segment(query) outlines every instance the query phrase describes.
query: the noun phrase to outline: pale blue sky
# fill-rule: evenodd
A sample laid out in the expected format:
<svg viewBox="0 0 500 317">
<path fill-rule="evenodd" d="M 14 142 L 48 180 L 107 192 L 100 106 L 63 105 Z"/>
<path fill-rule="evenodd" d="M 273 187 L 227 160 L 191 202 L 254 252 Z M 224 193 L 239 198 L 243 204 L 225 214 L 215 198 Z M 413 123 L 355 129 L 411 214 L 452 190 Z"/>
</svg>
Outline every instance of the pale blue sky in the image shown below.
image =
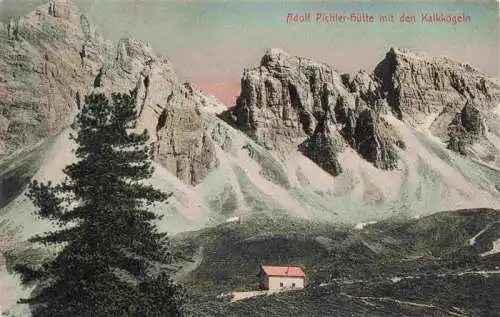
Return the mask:
<svg viewBox="0 0 500 317">
<path fill-rule="evenodd" d="M 151 43 L 155 51 L 170 57 L 178 73 L 185 79 L 212 90 L 214 85 L 219 85 L 219 89 L 236 90 L 243 68 L 258 64 L 267 47 L 281 47 L 295 55 L 305 56 L 329 63 L 342 72 L 353 72 L 359 69 L 372 70 L 376 63 L 381 60 L 390 47 L 402 47 L 438 55 L 444 55 L 474 65 L 489 75 L 499 77 L 499 20 L 498 3 L 491 1 L 421 1 L 417 2 L 405 1 L 394 2 L 368 1 L 347 2 L 335 1 L 241 1 L 237 2 L 219 1 L 117 0 L 75 0 L 82 10 L 90 16 L 104 36 L 114 41 L 124 36 L 130 36 Z M 352 12 L 365 13 L 377 16 L 383 14 L 393 14 L 397 17 L 403 13 L 415 15 L 418 20 L 416 24 L 386 23 L 359 24 L 347 23 L 317 24 L 313 23 L 287 25 L 286 18 L 289 12 L 315 14 L 319 12 L 348 14 Z M 471 24 L 420 24 L 422 13 L 466 14 L 471 16 Z M 14 7 L 24 11 L 30 4 L 44 2 L 32 0 L 4 0 L 0 5 L 0 18 Z"/>
</svg>

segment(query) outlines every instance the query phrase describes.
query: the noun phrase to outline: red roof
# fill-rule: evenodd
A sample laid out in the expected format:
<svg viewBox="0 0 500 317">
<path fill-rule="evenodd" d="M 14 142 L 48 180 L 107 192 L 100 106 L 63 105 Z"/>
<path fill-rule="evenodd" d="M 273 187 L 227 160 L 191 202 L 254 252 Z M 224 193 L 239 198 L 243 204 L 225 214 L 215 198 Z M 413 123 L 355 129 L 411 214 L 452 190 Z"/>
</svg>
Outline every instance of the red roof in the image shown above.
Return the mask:
<svg viewBox="0 0 500 317">
<path fill-rule="evenodd" d="M 301 267 L 292 267 L 270 266 L 262 266 L 262 270 L 264 271 L 266 275 L 271 276 L 275 276 L 294 277 L 305 277 L 305 274 Z"/>
</svg>

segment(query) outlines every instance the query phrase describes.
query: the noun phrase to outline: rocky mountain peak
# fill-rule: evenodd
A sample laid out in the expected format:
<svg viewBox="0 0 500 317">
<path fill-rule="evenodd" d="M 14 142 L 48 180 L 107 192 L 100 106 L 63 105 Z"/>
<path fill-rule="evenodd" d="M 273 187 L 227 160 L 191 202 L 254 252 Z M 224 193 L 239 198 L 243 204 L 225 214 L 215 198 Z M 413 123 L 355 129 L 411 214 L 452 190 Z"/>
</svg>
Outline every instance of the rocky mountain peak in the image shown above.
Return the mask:
<svg viewBox="0 0 500 317">
<path fill-rule="evenodd" d="M 373 72 L 361 71 L 351 74 L 342 74 L 329 65 L 306 58 L 294 56 L 281 49 L 273 48 L 265 52 L 258 65 L 244 70 L 241 81 L 241 93 L 234 108 L 221 115 L 224 120 L 241 130 L 264 147 L 285 156 L 299 150 L 334 176 L 343 171 L 337 156 L 349 147 L 379 169 L 394 169 L 398 162 L 397 148 L 404 148 L 403 142 L 383 117 L 390 113 L 413 126 L 427 126 L 436 135 L 445 139 L 452 138 L 450 124 L 473 135 L 467 144 L 471 145 L 487 138 L 490 132 L 500 134 L 500 129 L 494 130 L 500 120 L 489 113 L 500 101 L 498 84 L 471 67 L 451 60 L 395 48 L 390 49 Z M 147 129 L 153 138 L 156 160 L 186 183 L 197 184 L 218 164 L 214 144 L 204 129 L 208 124 L 207 113 L 218 113 L 226 108 L 217 100 L 178 78 L 168 59 L 154 53 L 152 46 L 130 38 L 121 39 L 114 47 L 99 36 L 89 19 L 80 13 L 72 2 L 60 0 L 40 7 L 25 17 L 12 21 L 0 29 L 0 153 L 5 157 L 21 146 L 31 145 L 68 127 L 84 96 L 93 89 L 104 92 L 137 90 L 137 107 L 140 114 L 138 129 Z"/>
<path fill-rule="evenodd" d="M 286 64 L 286 61 L 290 58 L 290 54 L 284 50 L 279 48 L 270 48 L 272 49 L 268 49 L 264 55 L 261 60 L 260 65 L 266 67 L 272 67 L 274 66 Z"/>
<path fill-rule="evenodd" d="M 150 44 L 149 43 L 145 44 L 140 41 L 130 38 L 123 38 L 118 41 L 116 52 L 116 62 L 121 66 L 122 70 L 130 74 L 135 73 L 142 70 L 145 66 L 150 64 L 158 58 L 154 53 Z"/>
<path fill-rule="evenodd" d="M 104 93 L 137 91 L 136 105 L 139 112 L 138 129 L 147 129 L 151 135 L 157 161 L 186 183 L 197 184 L 217 163 L 212 142 L 203 128 L 209 113 L 219 112 L 226 107 L 213 97 L 202 92 L 191 84 L 183 82 L 175 73 L 168 59 L 154 53 L 151 45 L 131 38 L 123 38 L 114 46 L 101 38 L 89 19 L 80 13 L 72 1 L 57 0 L 41 6 L 24 17 L 11 19 L 11 23 L 0 30 L 0 108 L 0 156 L 7 157 L 17 149 L 34 145 L 43 139 L 54 135 L 69 127 L 85 96 L 93 90 Z"/>
<path fill-rule="evenodd" d="M 494 111 L 500 99 L 500 88 L 497 81 L 489 78 L 470 65 L 454 61 L 446 57 L 432 56 L 400 48 L 391 48 L 373 72 L 359 71 L 352 75 L 339 73 L 331 66 L 305 58 L 295 57 L 280 49 L 270 49 L 263 56 L 259 66 L 245 70 L 242 77 L 242 90 L 235 107 L 222 116 L 264 146 L 285 155 L 298 149 L 335 176 L 342 171 L 335 155 L 346 146 L 352 147 L 364 158 L 383 170 L 395 168 L 397 159 L 396 148 L 404 148 L 404 143 L 384 119 L 384 115 L 391 113 L 413 127 L 428 129 L 434 135 L 453 143 L 450 125 L 458 125 L 452 122 L 460 117 L 464 130 L 471 135 L 466 143 L 472 146 L 483 141 L 490 144 L 479 148 L 487 148 L 489 152 L 478 155 L 491 157 L 494 148 L 493 143 L 487 140 L 487 131 L 493 131 L 498 136 L 500 119 Z M 456 146 L 449 147 L 458 151 Z"/>
<path fill-rule="evenodd" d="M 79 13 L 78 10 L 73 2 L 69 0 L 53 0 L 49 2 L 48 14 L 53 16 L 57 18 L 68 19 L 68 20 L 75 16 L 75 12 L 78 16 Z"/>
<path fill-rule="evenodd" d="M 215 154 L 215 141 L 210 138 L 206 130 L 207 122 L 213 113 L 221 112 L 226 107 L 215 98 L 204 93 L 190 83 L 182 81 L 174 71 L 172 65 L 168 59 L 155 53 L 150 44 L 129 38 L 124 38 L 118 41 L 113 57 L 104 62 L 94 80 L 94 88 L 100 91 L 127 92 L 133 89 L 137 90 L 136 105 L 139 115 L 137 130 L 147 130 L 151 136 L 151 146 L 154 151 L 155 161 L 159 163 L 185 183 L 192 185 L 198 185 L 208 173 L 218 166 L 218 160 Z"/>
<path fill-rule="evenodd" d="M 242 79 L 242 89 L 235 108 L 228 111 L 232 114 L 221 116 L 267 148 L 275 150 L 284 155 L 292 153 L 298 149 L 334 176 L 343 171 L 335 156 L 347 146 L 351 146 L 363 156 L 378 167 L 388 169 L 395 167 L 396 154 L 390 142 L 380 141 L 388 136 L 381 136 L 377 127 L 381 121 L 380 115 L 387 106 L 384 102 L 380 81 L 374 76 L 366 72 L 359 72 L 352 77 L 338 73 L 332 66 L 305 58 L 292 56 L 280 49 L 271 49 L 265 53 L 259 66 L 245 70 Z M 368 149 L 365 139 L 375 142 L 374 149 Z M 363 112 L 368 109 L 372 109 L 372 116 L 366 117 Z M 359 125 L 360 121 L 373 127 L 365 129 Z M 380 155 L 387 152 L 391 155 Z M 381 162 L 388 159 L 392 162 Z"/>
<path fill-rule="evenodd" d="M 411 123 L 420 124 L 427 121 L 429 115 L 441 113 L 445 107 L 458 111 L 463 107 L 468 100 L 473 100 L 481 108 L 486 110 L 496 107 L 496 103 L 500 100 L 500 89 L 498 81 L 490 78 L 468 64 L 455 61 L 447 57 L 439 56 L 432 56 L 422 53 L 417 53 L 403 49 L 390 48 L 385 57 L 375 68 L 374 74 L 383 84 L 384 89 L 389 93 L 389 104 L 401 119 L 404 114 Z M 422 92 L 421 96 L 417 96 L 417 91 Z"/>
<path fill-rule="evenodd" d="M 402 61 L 412 63 L 437 63 L 444 67 L 463 67 L 467 71 L 472 72 L 481 73 L 478 69 L 467 63 L 460 62 L 446 56 L 439 56 L 427 54 L 426 53 L 413 51 L 405 48 L 399 48 L 391 47 L 387 53 L 386 58 L 392 59 L 396 61 Z M 483 76 L 485 74 L 480 74 Z"/>
<path fill-rule="evenodd" d="M 402 49 L 391 48 L 382 61 L 375 68 L 374 75 L 382 84 L 382 88 L 386 95 L 389 107 L 396 116 L 411 126 L 426 129 L 436 136 L 447 142 L 450 138 L 449 130 L 458 113 L 462 113 L 464 108 L 468 114 L 472 106 L 477 112 L 476 118 L 485 118 L 480 127 L 477 120 L 473 120 L 477 126 L 473 130 L 484 129 L 489 131 L 496 137 L 500 136 L 500 118 L 496 109 L 500 101 L 500 85 L 498 81 L 487 76 L 468 64 L 455 61 L 447 57 L 437 57 Z M 483 133 L 481 137 L 473 137 L 466 143 L 472 146 L 479 142 L 484 143 L 477 148 L 479 158 L 497 156 L 500 150 L 494 145 L 495 141 L 488 139 L 488 135 Z M 464 154 L 464 147 L 458 151 L 454 145 L 452 149 Z M 495 160 L 498 165 L 500 160 Z"/>
<path fill-rule="evenodd" d="M 5 156 L 24 146 L 34 145 L 43 138 L 57 133 L 70 124 L 83 97 L 92 88 L 92 82 L 104 59 L 111 51 L 111 45 L 102 39 L 88 18 L 80 13 L 72 2 L 60 0 L 48 3 L 37 8 L 32 12 L 23 17 L 11 18 L 7 24 L 0 24 L 0 156 Z"/>
</svg>

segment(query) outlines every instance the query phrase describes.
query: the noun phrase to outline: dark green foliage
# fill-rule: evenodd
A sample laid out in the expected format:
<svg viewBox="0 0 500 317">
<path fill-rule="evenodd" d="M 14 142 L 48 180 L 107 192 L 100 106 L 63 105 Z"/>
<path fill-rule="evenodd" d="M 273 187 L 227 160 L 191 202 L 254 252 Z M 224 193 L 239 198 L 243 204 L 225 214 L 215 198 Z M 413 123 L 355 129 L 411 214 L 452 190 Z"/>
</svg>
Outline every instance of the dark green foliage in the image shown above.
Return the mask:
<svg viewBox="0 0 500 317">
<path fill-rule="evenodd" d="M 171 281 L 165 268 L 171 260 L 166 233 L 160 233 L 152 221 L 161 218 L 146 208 L 156 202 L 165 202 L 171 196 L 141 182 L 151 176 L 153 172 L 147 141 L 149 137 L 146 131 L 139 133 L 130 132 L 135 126 L 137 117 L 134 103 L 136 92 L 128 94 L 112 94 L 110 100 L 103 94 L 91 94 L 85 98 L 85 103 L 75 122 L 77 136 L 73 138 L 78 146 L 76 153 L 77 161 L 63 169 L 66 177 L 62 183 L 56 185 L 32 182 L 29 187 L 29 195 L 36 208 L 36 215 L 53 221 L 60 226 L 60 230 L 33 237 L 30 242 L 61 246 L 61 250 L 56 257 L 38 267 L 17 266 L 16 271 L 20 273 L 24 283 L 39 282 L 38 286 L 30 298 L 19 300 L 32 306 L 33 317 L 84 316 L 124 316 L 179 316 L 184 291 Z"/>
<path fill-rule="evenodd" d="M 221 316 L 284 317 L 292 316 L 301 317 L 350 317 L 354 316 L 377 317 L 427 316 L 444 317 L 460 316 L 481 317 L 497 316 L 500 306 L 497 299 L 500 294 L 500 281 L 498 276 L 465 275 L 440 277 L 431 276 L 419 279 L 409 279 L 394 283 L 388 281 L 380 283 L 356 283 L 348 285 L 326 285 L 319 287 L 308 287 L 303 290 L 282 293 L 266 296 L 260 296 L 231 303 L 224 302 L 218 299 L 210 299 L 190 305 L 186 312 L 186 316 Z"/>
<path fill-rule="evenodd" d="M 491 226 L 500 221 L 500 212 L 492 209 L 476 209 L 472 210 L 459 210 L 452 212 L 442 212 L 418 219 L 413 219 L 401 221 L 383 221 L 368 227 L 363 231 L 363 239 L 373 245 L 383 245 L 386 250 L 386 255 L 395 256 L 403 254 L 410 256 L 426 256 L 443 259 L 450 259 L 470 253 L 475 254 L 487 251 L 493 247 L 492 243 L 487 243 L 478 250 L 479 244 L 469 246 L 469 240 L 482 230 Z M 489 238 L 489 242 L 495 241 L 496 236 Z M 487 237 L 481 234 L 481 238 Z M 483 242 L 479 238 L 477 242 Z"/>
<path fill-rule="evenodd" d="M 489 275 L 477 274 L 452 274 L 440 276 L 436 274 L 428 274 L 428 275 L 413 279 L 405 279 L 397 283 L 393 283 L 389 282 L 373 284 L 363 288 L 353 286 L 346 290 L 354 295 L 362 297 L 381 297 L 385 292 L 388 297 L 398 298 L 399 300 L 417 303 L 429 303 L 435 306 L 451 311 L 455 308 L 459 308 L 458 312 L 467 312 L 467 316 L 498 316 L 498 312 L 500 305 L 494 298 L 498 298 L 500 294 L 500 277 L 496 274 Z"/>
<path fill-rule="evenodd" d="M 398 217 L 367 225 L 361 230 L 356 230 L 351 226 L 314 222 L 288 217 L 266 217 L 262 215 L 245 218 L 240 224 L 229 223 L 179 236 L 173 245 L 185 255 L 195 254 L 199 247 L 203 248 L 202 263 L 183 280 L 189 287 L 191 295 L 185 312 L 187 316 L 454 316 L 493 316 L 498 310 L 498 304 L 490 299 L 500 294 L 498 274 L 482 274 L 481 271 L 497 271 L 500 261 L 500 253 L 483 257 L 479 254 L 491 249 L 499 236 L 500 211 L 491 209 L 473 209 L 442 212 L 417 219 Z M 305 290 L 253 298 L 229 303 L 226 296 L 222 298 L 217 295 L 234 292 L 257 290 L 259 264 L 276 265 L 298 265 L 304 267 L 307 277 Z M 473 244 L 469 240 L 482 231 Z"/>
</svg>

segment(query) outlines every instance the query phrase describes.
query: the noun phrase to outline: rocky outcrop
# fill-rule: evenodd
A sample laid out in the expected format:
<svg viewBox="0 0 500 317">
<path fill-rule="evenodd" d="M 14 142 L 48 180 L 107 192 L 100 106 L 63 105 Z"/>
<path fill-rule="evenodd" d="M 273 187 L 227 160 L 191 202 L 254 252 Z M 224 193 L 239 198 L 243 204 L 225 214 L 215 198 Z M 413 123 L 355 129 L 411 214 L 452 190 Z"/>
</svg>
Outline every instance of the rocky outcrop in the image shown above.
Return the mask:
<svg viewBox="0 0 500 317">
<path fill-rule="evenodd" d="M 488 143 L 487 130 L 500 135 L 500 120 L 494 110 L 500 100 L 500 89 L 498 83 L 466 64 L 453 61 L 445 57 L 433 57 L 400 49 L 391 49 L 371 74 L 362 70 L 352 75 L 339 73 L 330 66 L 303 58 L 291 56 L 282 50 L 272 48 L 263 57 L 259 66 L 244 71 L 241 82 L 242 91 L 234 108 L 222 114 L 221 118 L 249 135 L 265 147 L 285 153 L 296 150 L 298 145 L 301 151 L 331 174 L 338 175 L 342 170 L 336 155 L 347 145 L 356 150 L 361 156 L 381 169 L 394 169 L 397 164 L 396 146 L 405 150 L 405 144 L 394 132 L 390 125 L 382 117 L 391 113 L 411 126 L 427 129 L 436 136 L 449 141 L 449 148 L 465 154 L 465 146 L 471 146 L 480 141 Z M 478 147 L 477 151 L 494 148 L 492 144 Z"/>
<path fill-rule="evenodd" d="M 469 65 L 457 62 L 445 57 L 438 57 L 415 53 L 401 49 L 391 49 L 386 55 L 385 59 L 378 64 L 374 72 L 375 76 L 383 82 L 383 90 L 387 91 L 387 101 L 393 112 L 400 118 L 413 125 L 430 124 L 434 134 L 441 137 L 445 134 L 447 126 L 453 119 L 456 112 L 459 112 L 468 101 L 473 102 L 480 111 L 490 111 L 495 108 L 500 100 L 500 87 L 496 81 L 489 78 Z"/>
<path fill-rule="evenodd" d="M 48 5 L 42 6 L 24 17 L 10 19 L 7 25 L 0 23 L 0 157 L 5 157 L 21 147 L 35 144 L 43 138 L 57 133 L 70 124 L 77 109 L 77 96 L 83 96 L 90 90 L 92 81 L 99 69 L 104 57 L 110 50 L 110 46 L 98 35 L 90 24 L 83 23 L 89 19 L 81 15 L 72 3 L 63 1 L 56 1 Z M 83 44 L 87 48 L 83 63 L 80 54 Z"/>
<path fill-rule="evenodd" d="M 313 161 L 324 170 L 334 176 L 339 175 L 342 171 L 342 167 L 337 157 L 337 153 L 343 148 L 343 144 L 340 140 L 341 138 L 336 129 L 323 120 L 317 126 L 315 131 L 311 137 L 302 144 L 298 146 L 302 153 Z"/>
<path fill-rule="evenodd" d="M 195 119 L 201 115 L 197 114 L 194 108 L 167 107 L 162 113 L 165 117 L 165 122 L 163 126 L 158 126 L 157 140 L 153 146 L 155 146 L 155 160 L 164 166 L 180 179 L 187 183 L 195 185 L 200 183 L 209 172 L 218 166 L 218 162 L 215 151 L 215 145 L 210 136 L 207 132 L 202 119 Z"/>
<path fill-rule="evenodd" d="M 500 101 L 500 86 L 497 80 L 489 78 L 470 65 L 454 61 L 445 57 L 438 57 L 420 54 L 401 49 L 390 49 L 385 58 L 375 69 L 374 75 L 383 83 L 383 90 L 386 91 L 388 104 L 393 113 L 400 119 L 411 125 L 429 129 L 431 133 L 444 140 L 449 139 L 449 148 L 463 154 L 467 152 L 465 148 L 481 141 L 486 145 L 480 148 L 495 147 L 494 142 L 487 139 L 485 132 L 487 130 L 498 136 L 500 135 L 500 118 L 496 109 Z M 479 122 L 482 116 L 484 123 Z"/>
<path fill-rule="evenodd" d="M 49 15 L 50 15 L 57 18 L 68 19 L 71 17 L 72 11 L 72 7 L 71 9 L 72 4 L 67 0 L 51 0 L 49 3 L 49 7 L 48 11 Z"/>
<path fill-rule="evenodd" d="M 371 109 L 365 109 L 359 114 L 354 133 L 355 148 L 362 157 L 371 162 L 377 167 L 385 170 L 392 169 L 396 167 L 397 156 L 392 143 L 392 130 L 389 124 L 382 119 L 378 117 L 375 111 Z"/>
<path fill-rule="evenodd" d="M 481 137 L 485 135 L 486 127 L 485 129 L 484 120 L 480 111 L 476 106 L 471 103 L 473 102 L 467 102 L 459 114 L 457 114 L 455 118 L 452 122 L 452 124 L 458 124 L 463 126 L 471 135 L 473 140 Z"/>
<path fill-rule="evenodd" d="M 0 25 L 0 123 L 0 156 L 10 155 L 15 149 L 32 145 L 44 138 L 55 134 L 69 126 L 87 94 L 93 90 L 100 92 L 127 92 L 137 88 L 137 109 L 140 115 L 137 128 L 149 132 L 157 161 L 186 183 L 196 185 L 218 164 L 213 141 L 205 131 L 206 122 L 211 113 L 219 112 L 226 107 L 213 97 L 202 92 L 188 83 L 182 82 L 175 73 L 169 60 L 154 53 L 151 46 L 136 40 L 123 38 L 114 47 L 99 36 L 88 18 L 80 14 L 72 2 L 59 0 L 40 7 L 34 12 L 25 17 L 17 19 L 13 18 L 8 26 Z"/>
<path fill-rule="evenodd" d="M 358 102 L 362 102 L 374 110 L 379 114 L 384 114 L 388 113 L 389 109 L 386 98 L 386 91 L 383 90 L 382 82 L 372 74 L 362 70 L 356 73 L 351 80 L 348 75 L 344 75 L 344 82 L 349 88 L 351 93 L 357 94 Z"/>
<path fill-rule="evenodd" d="M 142 130 L 146 129 L 152 137 L 151 141 L 155 160 L 187 184 L 196 185 L 200 183 L 206 175 L 219 164 L 215 153 L 215 142 L 206 131 L 206 122 L 210 113 L 221 111 L 224 106 L 214 98 L 203 93 L 188 83 L 183 83 L 174 72 L 170 60 L 154 53 L 150 45 L 133 39 L 125 38 L 118 42 L 115 58 L 103 64 L 95 80 L 95 89 L 99 91 L 120 91 L 127 92 L 133 88 L 137 89 L 136 105 L 139 116 L 137 129 Z"/>
<path fill-rule="evenodd" d="M 295 151 L 299 148 L 304 154 L 333 175 L 338 175 L 342 170 L 336 154 L 349 144 L 365 158 L 380 168 L 390 169 L 395 167 L 397 158 L 393 146 L 388 140 L 390 127 L 380 128 L 379 114 L 389 112 L 381 82 L 367 72 L 359 72 L 352 77 L 340 74 L 330 66 L 304 58 L 291 56 L 283 50 L 271 49 L 263 57 L 259 66 L 244 71 L 241 83 L 242 90 L 235 107 L 219 116 L 246 133 L 264 146 L 284 154 Z"/>
<path fill-rule="evenodd" d="M 467 146 L 475 143 L 485 136 L 486 129 L 484 124 L 484 120 L 478 108 L 468 101 L 459 114 L 458 112 L 448 127 L 448 135 L 449 139 L 447 145 L 448 148 L 463 155 L 467 155 Z"/>
</svg>

